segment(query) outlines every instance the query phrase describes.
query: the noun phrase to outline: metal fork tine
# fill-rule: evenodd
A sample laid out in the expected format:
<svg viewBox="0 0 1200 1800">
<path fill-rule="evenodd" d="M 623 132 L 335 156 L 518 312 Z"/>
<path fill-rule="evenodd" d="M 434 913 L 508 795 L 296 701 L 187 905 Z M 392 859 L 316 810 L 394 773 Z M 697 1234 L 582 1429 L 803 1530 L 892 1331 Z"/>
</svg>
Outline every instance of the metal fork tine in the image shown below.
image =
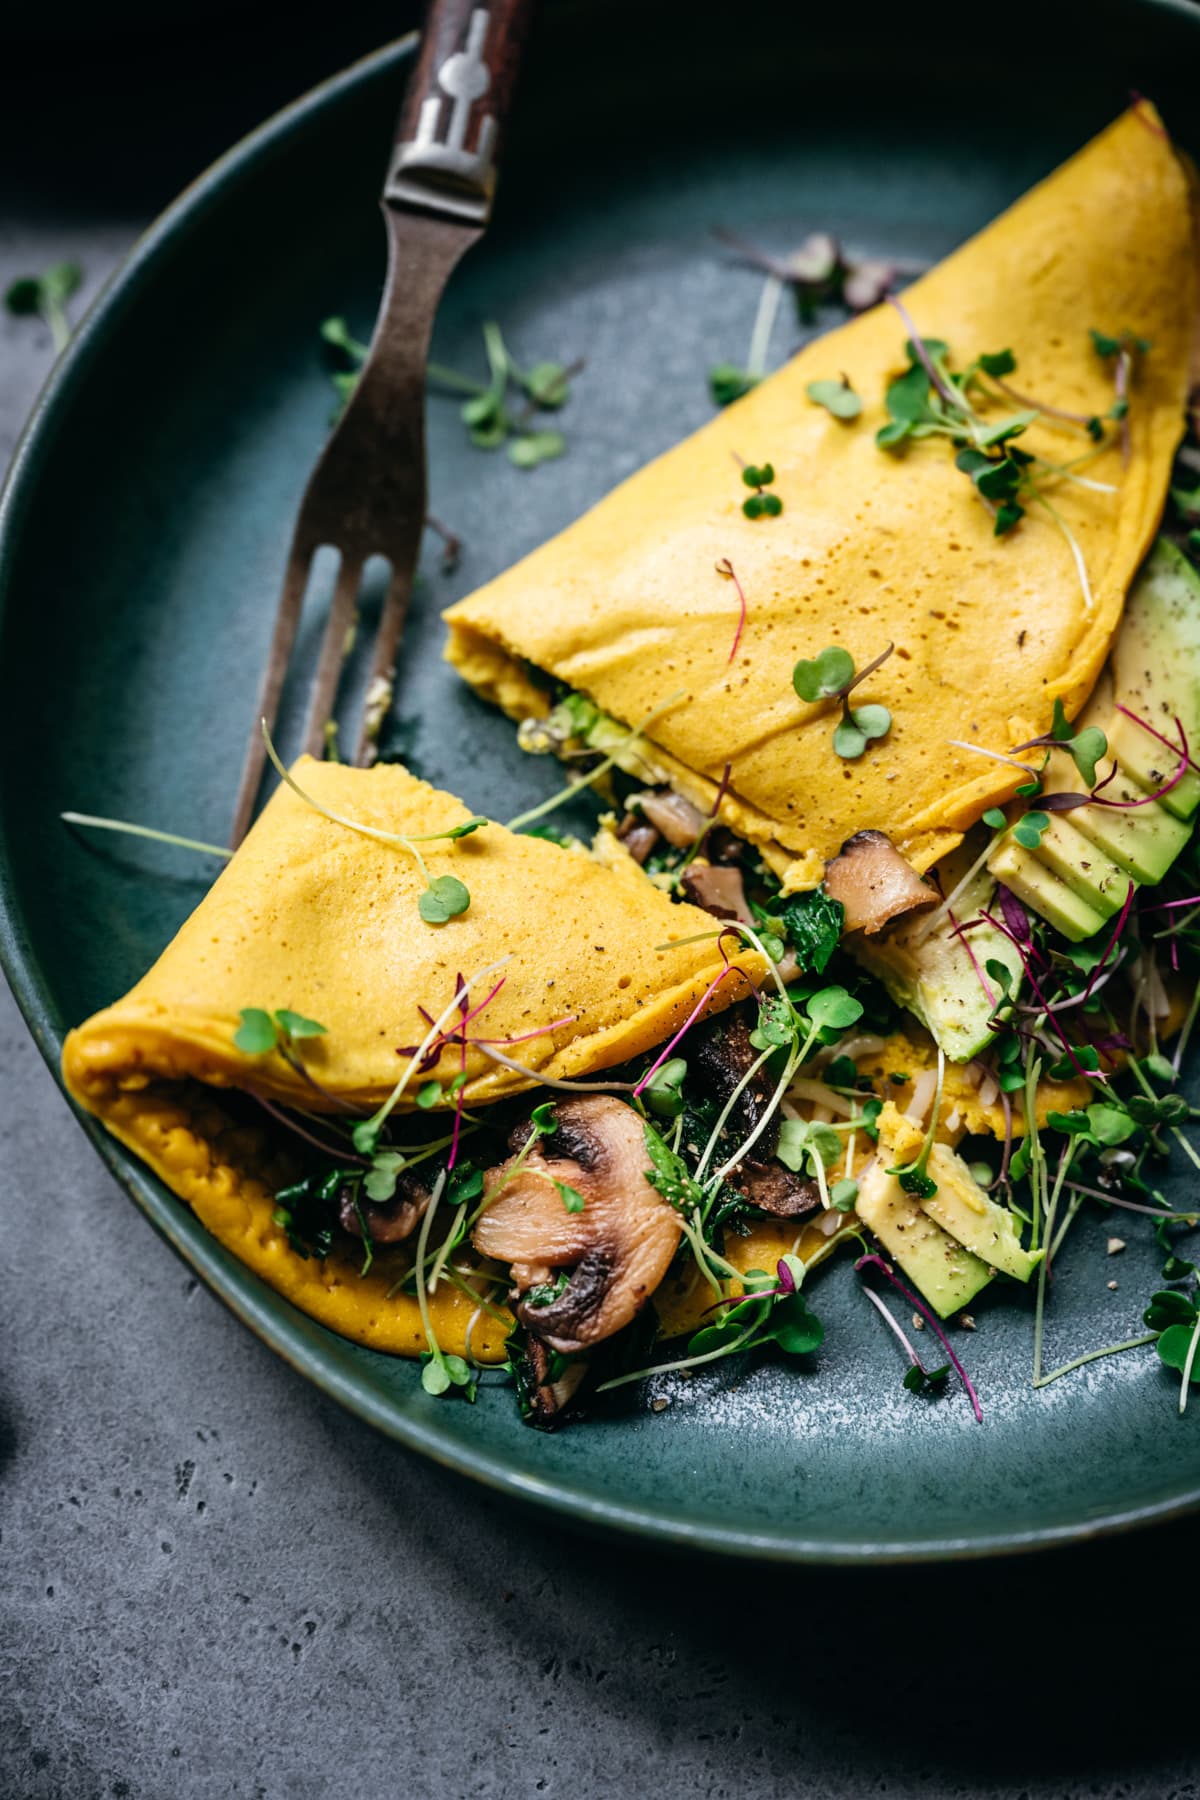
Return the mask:
<svg viewBox="0 0 1200 1800">
<path fill-rule="evenodd" d="M 396 654 L 405 623 L 411 597 L 414 575 L 411 567 L 393 569 L 380 618 L 355 757 L 358 766 L 368 767 L 375 761 L 380 727 L 391 705 Z"/>
<path fill-rule="evenodd" d="M 340 677 L 346 653 L 348 636 L 355 619 L 356 603 L 362 576 L 363 562 L 357 558 L 344 553 L 339 570 L 333 599 L 322 640 L 317 668 L 311 688 L 303 741 L 304 749 L 310 756 L 319 757 L 324 753 L 326 723 L 332 716 Z"/>
<path fill-rule="evenodd" d="M 237 848 L 250 825 L 266 759 L 259 721 L 265 719 L 270 729 L 275 725 L 289 659 L 298 628 L 311 565 L 314 546 L 301 540 L 298 532 L 293 539 L 273 631 L 269 654 L 260 689 L 254 727 L 243 766 L 230 841 L 231 848 Z"/>
</svg>

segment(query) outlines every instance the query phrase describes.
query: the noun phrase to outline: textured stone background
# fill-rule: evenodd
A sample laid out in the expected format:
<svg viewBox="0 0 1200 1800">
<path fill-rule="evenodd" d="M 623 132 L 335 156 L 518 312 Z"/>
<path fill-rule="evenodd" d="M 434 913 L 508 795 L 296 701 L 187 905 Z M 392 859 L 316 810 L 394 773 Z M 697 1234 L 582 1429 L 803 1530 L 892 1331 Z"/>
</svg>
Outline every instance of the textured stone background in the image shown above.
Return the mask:
<svg viewBox="0 0 1200 1800">
<path fill-rule="evenodd" d="M 838 1796 L 1195 1800 L 1200 1791 L 1195 1733 L 1194 1524 L 1022 1563 L 909 1572 L 803 1574 L 684 1560 L 575 1537 L 381 1441 L 313 1392 L 227 1317 L 148 1230 L 91 1153 L 5 994 L 0 994 L 0 1797 L 131 1796 L 535 1796 Z M 215 6 L 166 46 L 127 36 L 61 51 L 28 19 L 26 43 L 0 47 L 40 76 L 0 123 L 0 282 L 69 254 L 86 263 L 90 295 L 146 219 L 215 151 L 282 100 L 406 23 L 370 5 L 335 25 L 301 11 L 286 54 Z M 0 459 L 7 456 L 50 358 L 37 329 L 0 323 Z"/>
</svg>

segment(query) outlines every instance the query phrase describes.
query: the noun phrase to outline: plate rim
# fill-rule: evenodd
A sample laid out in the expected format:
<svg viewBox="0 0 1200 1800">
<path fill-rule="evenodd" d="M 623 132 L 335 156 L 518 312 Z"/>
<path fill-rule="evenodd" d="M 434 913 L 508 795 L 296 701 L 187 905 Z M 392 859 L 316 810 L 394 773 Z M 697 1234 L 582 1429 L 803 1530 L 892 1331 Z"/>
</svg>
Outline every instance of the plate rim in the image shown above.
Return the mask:
<svg viewBox="0 0 1200 1800">
<path fill-rule="evenodd" d="M 1200 1509 L 1200 1484 L 1172 1484 L 1152 1499 L 1054 1523 L 971 1536 L 840 1538 L 695 1521 L 571 1489 L 567 1478 L 545 1479 L 445 1436 L 434 1422 L 397 1414 L 377 1391 L 356 1379 L 349 1365 L 350 1346 L 275 1294 L 208 1235 L 198 1221 L 91 1117 L 69 1104 L 100 1157 L 153 1228 L 234 1317 L 317 1390 L 393 1441 L 498 1493 L 542 1506 L 570 1525 L 651 1541 L 674 1549 L 814 1566 L 941 1563 L 1053 1549 L 1185 1516 Z M 186 186 L 138 238 L 92 300 L 67 349 L 53 367 L 19 436 L 0 493 L 0 629 L 7 613 L 10 576 L 22 520 L 37 486 L 41 466 L 75 391 L 104 343 L 105 333 L 145 271 L 178 233 L 185 233 L 224 189 L 282 143 L 311 127 L 349 91 L 403 67 L 413 54 L 419 34 L 411 32 L 361 58 L 314 87 L 243 136 Z M 0 965 L 34 1041 L 64 1095 L 60 1061 L 64 1026 L 48 983 L 24 932 L 6 824 L 0 815 Z M 1200 8 L 1191 0 L 1126 0 L 1129 10 L 1187 20 L 1200 38 Z M 322 1334 L 323 1355 L 315 1361 L 305 1349 L 314 1332 Z"/>
</svg>

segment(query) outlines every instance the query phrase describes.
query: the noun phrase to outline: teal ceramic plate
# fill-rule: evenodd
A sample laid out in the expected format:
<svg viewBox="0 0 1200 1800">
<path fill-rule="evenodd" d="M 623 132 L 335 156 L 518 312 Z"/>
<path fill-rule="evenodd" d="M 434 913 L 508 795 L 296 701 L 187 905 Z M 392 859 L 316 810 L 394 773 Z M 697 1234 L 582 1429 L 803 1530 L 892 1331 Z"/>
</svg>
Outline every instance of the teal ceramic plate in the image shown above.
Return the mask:
<svg viewBox="0 0 1200 1800">
<path fill-rule="evenodd" d="M 745 354 L 758 280 L 727 265 L 710 232 L 720 224 L 784 250 L 818 226 L 880 255 L 932 258 L 957 243 L 1120 109 L 1131 86 L 1156 94 L 1185 135 L 1200 19 L 1189 6 L 1039 7 L 1038 53 L 964 39 L 963 17 L 915 3 L 877 40 L 855 8 L 844 26 L 792 4 L 743 10 L 631 2 L 551 6 L 526 83 L 494 230 L 462 268 L 440 316 L 436 354 L 459 367 L 480 363 L 479 322 L 499 318 L 518 357 L 588 358 L 565 420 L 570 454 L 528 475 L 467 445 L 453 401 L 431 403 L 431 501 L 467 544 L 458 574 L 445 578 L 431 543 L 408 636 L 389 750 L 497 817 L 553 788 L 555 771 L 517 753 L 510 728 L 474 700 L 440 663 L 439 609 L 563 525 L 620 477 L 709 416 L 707 366 Z M 372 205 L 411 46 L 401 43 L 347 72 L 267 125 L 199 180 L 151 231 L 90 316 L 41 403 L 9 481 L 0 536 L 3 941 L 7 968 L 43 1053 L 55 1068 L 64 1030 L 131 984 L 198 900 L 213 871 L 177 852 L 76 838 L 56 820 L 62 808 L 129 817 L 216 841 L 224 836 L 294 507 L 332 408 L 315 327 L 335 310 L 368 330 L 382 274 L 382 237 Z M 492 1387 L 473 1408 L 424 1396 L 412 1367 L 349 1346 L 299 1316 L 219 1249 L 179 1203 L 91 1125 L 99 1150 L 154 1226 L 237 1315 L 309 1379 L 394 1438 L 488 1483 L 576 1518 L 678 1543 L 791 1559 L 930 1558 L 1048 1543 L 1178 1511 L 1200 1500 L 1200 1406 L 1178 1419 L 1172 1383 L 1149 1352 L 1109 1360 L 1032 1395 L 1028 1305 L 1011 1294 L 982 1307 L 969 1355 L 986 1413 L 982 1429 L 956 1394 L 932 1405 L 902 1393 L 895 1353 L 844 1264 L 815 1282 L 828 1340 L 812 1371 L 736 1368 L 675 1384 L 659 1414 L 641 1397 L 625 1412 L 547 1439 L 520 1426 L 509 1391 Z M 1099 1222 L 1063 1258 L 1048 1331 L 1052 1361 L 1133 1332 L 1161 1260 L 1131 1232 L 1114 1294 Z M 789 318 L 772 347 L 781 358 L 800 338 Z"/>
</svg>

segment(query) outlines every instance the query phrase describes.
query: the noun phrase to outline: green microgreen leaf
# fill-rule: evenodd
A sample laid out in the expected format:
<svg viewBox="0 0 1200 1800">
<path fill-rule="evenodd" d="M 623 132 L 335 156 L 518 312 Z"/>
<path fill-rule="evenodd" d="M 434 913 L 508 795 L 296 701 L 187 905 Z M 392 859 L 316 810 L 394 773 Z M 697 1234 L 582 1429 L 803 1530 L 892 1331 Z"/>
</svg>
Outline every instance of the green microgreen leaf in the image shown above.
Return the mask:
<svg viewBox="0 0 1200 1800">
<path fill-rule="evenodd" d="M 530 1123 L 539 1136 L 550 1136 L 556 1131 L 558 1122 L 556 1107 L 552 1100 L 541 1104 L 531 1110 Z"/>
<path fill-rule="evenodd" d="M 1013 838 L 1024 847 L 1034 850 L 1039 847 L 1042 835 L 1050 823 L 1050 815 L 1041 811 L 1033 810 L 1026 812 L 1013 828 Z"/>
<path fill-rule="evenodd" d="M 793 686 L 798 696 L 808 703 L 839 695 L 853 679 L 856 665 L 848 651 L 836 645 L 822 650 L 812 661 L 802 659 L 795 664 L 793 672 Z"/>
<path fill-rule="evenodd" d="M 326 1027 L 291 1010 L 286 1008 L 275 1010 L 274 1019 L 286 1037 L 292 1040 L 300 1040 L 314 1038 L 326 1034 Z"/>
<path fill-rule="evenodd" d="M 406 1160 L 402 1153 L 387 1150 L 374 1153 L 371 1169 L 364 1176 L 364 1190 L 373 1203 L 382 1204 L 391 1200 L 395 1194 L 398 1178 L 405 1165 Z"/>
<path fill-rule="evenodd" d="M 541 361 L 533 365 L 523 376 L 522 384 L 529 397 L 538 407 L 548 410 L 555 410 L 563 405 L 570 395 L 569 370 L 562 364 L 555 361 Z"/>
<path fill-rule="evenodd" d="M 1174 1325 L 1181 1325 L 1190 1331 L 1195 1323 L 1197 1312 L 1195 1303 L 1186 1294 L 1170 1289 L 1154 1293 L 1143 1314 L 1143 1321 L 1150 1330 L 1164 1331 Z"/>
<path fill-rule="evenodd" d="M 562 456 L 566 450 L 566 440 L 561 432 L 554 430 L 543 430 L 523 434 L 512 439 L 508 446 L 509 460 L 519 468 L 529 470 L 545 462 Z"/>
<path fill-rule="evenodd" d="M 647 1107 L 657 1116 L 669 1118 L 676 1117 L 683 1112 L 685 1103 L 682 1092 L 682 1085 L 687 1073 L 688 1063 L 683 1057 L 675 1057 L 669 1059 L 659 1067 L 644 1088 L 643 1094 Z"/>
<path fill-rule="evenodd" d="M 721 363 L 712 367 L 709 372 L 709 385 L 714 404 L 725 407 L 748 393 L 758 384 L 760 377 L 731 363 Z"/>
<path fill-rule="evenodd" d="M 451 875 L 444 875 L 434 879 L 420 896 L 417 908 L 422 919 L 431 924 L 443 924 L 468 910 L 470 903 L 469 889 L 459 880 Z"/>
<path fill-rule="evenodd" d="M 1167 1327 L 1158 1338 L 1156 1346 L 1159 1357 L 1166 1366 L 1181 1372 L 1187 1364 L 1188 1357 L 1192 1350 L 1192 1341 L 1195 1328 L 1194 1324 L 1174 1324 Z M 1189 1381 L 1193 1385 L 1200 1385 L 1200 1357 L 1193 1357 Z"/>
<path fill-rule="evenodd" d="M 572 1214 L 580 1213 L 585 1210 L 586 1204 L 585 1197 L 573 1186 L 556 1178 L 552 1178 L 566 1211 Z"/>
<path fill-rule="evenodd" d="M 435 1078 L 422 1083 L 416 1094 L 416 1105 L 423 1110 L 429 1110 L 437 1106 L 443 1097 L 443 1090 L 441 1082 Z"/>
<path fill-rule="evenodd" d="M 993 831 L 1000 831 L 1006 829 L 1007 821 L 1004 813 L 998 806 L 986 809 L 982 816 L 983 822 Z"/>
<path fill-rule="evenodd" d="M 855 760 L 865 753 L 868 743 L 884 736 L 891 729 L 892 719 L 890 711 L 881 705 L 867 705 L 860 708 L 850 709 L 834 731 L 833 746 L 836 753 L 845 760 Z"/>
<path fill-rule="evenodd" d="M 784 1119 L 780 1125 L 775 1154 L 778 1160 L 792 1172 L 816 1175 L 818 1162 L 822 1170 L 836 1163 L 841 1153 L 841 1139 L 830 1126 L 799 1119 Z"/>
<path fill-rule="evenodd" d="M 842 421 L 851 421 L 860 416 L 863 402 L 844 375 L 840 380 L 823 379 L 809 382 L 806 387 L 806 394 L 811 401 L 823 407 L 834 417 Z"/>
<path fill-rule="evenodd" d="M 1001 378 L 1016 371 L 1017 361 L 1011 350 L 1006 350 L 996 353 L 983 353 L 977 358 L 979 366 L 985 374 L 995 378 Z"/>
<path fill-rule="evenodd" d="M 823 1030 L 843 1031 L 861 1019 L 864 1009 L 862 1003 L 840 985 L 834 985 L 817 992 L 806 1001 L 806 1012 L 811 1023 Z"/>
<path fill-rule="evenodd" d="M 262 1055 L 274 1050 L 278 1042 L 278 1028 L 270 1013 L 260 1008 L 245 1008 L 240 1012 L 241 1023 L 234 1035 L 234 1043 L 238 1050 L 247 1055 Z"/>
<path fill-rule="evenodd" d="M 61 262 L 48 267 L 40 276 L 17 278 L 5 292 L 5 308 L 14 316 L 39 316 L 49 328 L 57 351 L 64 349 L 71 336 L 71 328 L 66 312 L 66 303 L 78 289 L 82 281 L 82 271 L 77 263 Z"/>
<path fill-rule="evenodd" d="M 834 1183 L 830 1191 L 830 1203 L 833 1208 L 841 1212 L 847 1212 L 853 1209 L 858 1196 L 858 1183 L 854 1179 L 843 1177 Z"/>
<path fill-rule="evenodd" d="M 929 415 L 931 388 L 929 376 L 919 362 L 913 362 L 903 375 L 893 380 L 888 386 L 885 397 L 886 410 L 893 421 L 908 427 L 926 420 Z"/>
</svg>

